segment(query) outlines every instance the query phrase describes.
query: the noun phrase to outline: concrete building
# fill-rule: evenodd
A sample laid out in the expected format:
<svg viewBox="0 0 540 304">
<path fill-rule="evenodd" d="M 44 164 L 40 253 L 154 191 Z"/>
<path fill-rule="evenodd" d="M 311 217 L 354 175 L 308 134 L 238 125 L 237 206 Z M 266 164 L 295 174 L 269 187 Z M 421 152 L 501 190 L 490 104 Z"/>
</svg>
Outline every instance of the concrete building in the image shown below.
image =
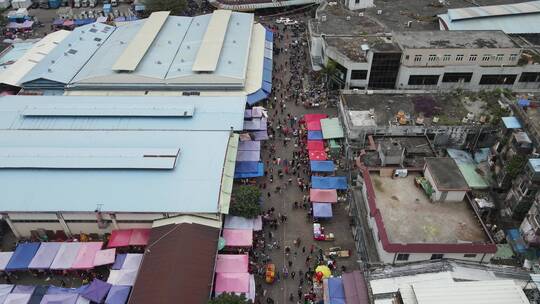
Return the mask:
<svg viewBox="0 0 540 304">
<path fill-rule="evenodd" d="M 444 203 L 447 202 L 460 202 L 464 200 L 466 194 L 469 189 L 466 181 L 461 173 L 460 169 L 452 158 L 427 158 L 426 160 L 423 174 L 433 189 L 430 199 L 434 202 Z"/>
<path fill-rule="evenodd" d="M 369 8 L 374 6 L 374 4 L 373 0 L 343 0 L 344 5 L 350 10 L 356 10 Z"/>
<path fill-rule="evenodd" d="M 498 5 L 482 6 L 448 9 L 447 13 L 438 15 L 439 19 L 440 31 L 471 30 L 500 30 L 508 34 L 540 33 L 540 1 L 530 1 L 526 2 Z"/>
<path fill-rule="evenodd" d="M 448 258 L 451 259 L 473 261 L 480 263 L 487 263 L 496 251 L 496 246 L 488 231 L 471 203 L 470 197 L 466 196 L 462 201 L 449 203 L 433 203 L 423 190 L 415 185 L 415 180 L 419 173 L 410 172 L 406 178 L 396 178 L 380 176 L 377 171 L 360 166 L 361 176 L 358 177 L 361 182 L 362 201 L 367 212 L 368 227 L 372 233 L 379 259 L 383 264 L 395 264 Z"/>
<path fill-rule="evenodd" d="M 11 96 L 0 98 L 0 179 L 3 186 L 0 211 L 16 236 L 29 236 L 34 229 L 63 230 L 69 235 L 82 232 L 103 234 L 112 230 L 139 227 L 152 227 L 154 221 L 184 215 L 220 220 L 222 214 L 228 212 L 239 135 L 231 132 L 243 130 L 245 97 L 153 97 Z"/>
<path fill-rule="evenodd" d="M 27 92 L 44 92 L 73 95 L 165 95 L 248 96 L 248 102 L 253 103 L 265 98 L 271 90 L 272 64 L 272 33 L 264 28 L 261 24 L 255 23 L 253 14 L 233 12 L 225 10 L 218 10 L 210 14 L 192 17 L 169 16 L 169 12 L 155 12 L 149 18 L 135 21 L 116 27 L 105 24 L 95 23 L 76 28 L 16 83 Z"/>
</svg>

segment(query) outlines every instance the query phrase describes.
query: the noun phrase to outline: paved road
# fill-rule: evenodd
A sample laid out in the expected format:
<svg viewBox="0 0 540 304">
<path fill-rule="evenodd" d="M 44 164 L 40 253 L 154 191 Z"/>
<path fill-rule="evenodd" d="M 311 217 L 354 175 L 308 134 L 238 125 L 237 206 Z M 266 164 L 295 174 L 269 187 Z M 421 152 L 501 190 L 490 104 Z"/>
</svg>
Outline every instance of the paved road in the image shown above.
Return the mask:
<svg viewBox="0 0 540 304">
<path fill-rule="evenodd" d="M 265 209 L 274 208 L 274 216 L 281 214 L 287 215 L 287 220 L 279 226 L 276 230 L 265 227 L 264 233 L 268 244 L 269 240 L 268 231 L 272 231 L 274 237 L 272 241 L 277 241 L 280 245 L 280 249 L 267 250 L 273 263 L 280 272 L 280 280 L 271 285 L 265 283 L 258 278 L 259 286 L 267 296 L 258 296 L 256 302 L 266 303 L 268 297 L 272 298 L 276 303 L 295 303 L 299 300 L 297 291 L 309 292 L 310 287 L 306 278 L 302 285 L 298 273 L 305 273 L 309 268 L 313 269 L 316 261 L 315 254 L 319 248 L 326 248 L 334 246 L 340 246 L 351 250 L 353 254 L 349 259 L 338 260 L 336 275 L 341 273 L 341 265 L 346 266 L 347 270 L 358 269 L 350 225 L 344 202 L 333 206 L 334 217 L 323 224 L 328 232 L 334 232 L 337 240 L 333 242 L 317 242 L 312 239 L 312 220 L 307 217 L 309 210 L 293 208 L 295 201 L 302 205 L 303 196 L 309 194 L 309 188 L 304 192 L 297 185 L 298 175 L 305 181 L 309 182 L 309 163 L 302 163 L 296 175 L 286 173 L 281 180 L 278 176 L 278 170 L 284 170 L 284 166 L 274 164 L 274 159 L 288 160 L 289 164 L 293 157 L 293 152 L 300 152 L 300 145 L 295 145 L 297 138 L 292 136 L 285 146 L 283 137 L 278 130 L 278 126 L 288 124 L 287 114 L 300 119 L 304 113 L 325 113 L 332 117 L 337 117 L 336 109 L 332 107 L 323 107 L 315 109 L 306 109 L 301 103 L 302 98 L 293 96 L 294 92 L 305 92 L 306 86 L 302 84 L 302 79 L 310 73 L 307 43 L 305 32 L 300 32 L 298 36 L 293 35 L 292 29 L 280 25 L 277 32 L 281 34 L 281 38 L 274 36 L 274 48 L 280 48 L 284 51 L 274 57 L 274 75 L 273 94 L 268 105 L 270 125 L 276 132 L 276 136 L 267 142 L 262 154 L 268 174 L 265 178 L 260 178 L 259 185 L 265 184 L 263 192 Z M 318 82 L 310 81 L 307 89 L 314 92 L 318 91 Z M 308 267 L 306 261 L 312 245 L 316 247 Z M 310 98 L 306 100 L 325 103 L 325 96 Z M 288 279 L 284 279 L 282 270 L 286 265 L 290 274 Z M 293 243 L 299 237 L 301 246 L 295 247 Z M 284 246 L 289 246 L 291 250 L 290 254 L 285 253 Z M 294 123 L 293 128 L 298 130 L 298 123 Z M 291 278 L 293 270 L 296 274 L 295 279 Z M 276 187 L 281 187 L 281 193 L 276 191 Z M 294 41 L 298 41 L 298 45 L 294 47 Z M 288 299 L 292 293 L 294 300 Z M 287 182 L 290 177 L 293 183 Z M 292 261 L 292 267 L 288 266 Z"/>
</svg>

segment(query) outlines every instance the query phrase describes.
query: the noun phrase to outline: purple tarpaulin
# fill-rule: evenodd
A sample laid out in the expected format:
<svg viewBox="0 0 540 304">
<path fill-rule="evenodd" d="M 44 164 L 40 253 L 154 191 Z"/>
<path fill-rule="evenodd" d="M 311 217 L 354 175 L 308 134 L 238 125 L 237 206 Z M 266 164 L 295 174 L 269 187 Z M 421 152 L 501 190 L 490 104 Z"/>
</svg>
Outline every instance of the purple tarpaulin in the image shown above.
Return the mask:
<svg viewBox="0 0 540 304">
<path fill-rule="evenodd" d="M 257 131 L 251 132 L 252 138 L 254 140 L 258 140 L 256 141 L 263 140 L 267 140 L 269 139 L 267 131 L 266 130 L 264 131 Z"/>
<path fill-rule="evenodd" d="M 14 294 L 30 294 L 30 295 L 34 292 L 35 286 L 27 285 L 17 285 L 12 291 L 11 293 Z"/>
<path fill-rule="evenodd" d="M 240 173 L 251 173 L 258 172 L 258 166 L 259 162 L 253 161 L 239 161 L 235 163 L 235 172 Z"/>
<path fill-rule="evenodd" d="M 243 129 L 245 130 L 252 131 L 258 131 L 267 130 L 267 119 L 265 118 L 252 118 L 254 119 L 244 121 Z"/>
<path fill-rule="evenodd" d="M 125 304 L 127 301 L 131 288 L 130 286 L 112 286 L 109 292 L 105 301 L 105 304 Z"/>
<path fill-rule="evenodd" d="M 46 294 L 42 299 L 40 303 L 41 304 L 76 304 L 79 296 L 78 294 Z"/>
<path fill-rule="evenodd" d="M 85 285 L 83 285 L 77 288 L 65 288 L 54 286 L 49 286 L 48 291 L 47 289 L 47 294 L 80 294 L 85 291 L 88 287 L 89 285 L 87 284 Z"/>
<path fill-rule="evenodd" d="M 260 160 L 260 151 L 238 151 L 237 156 L 237 161 L 254 161 L 256 162 Z"/>
<path fill-rule="evenodd" d="M 260 151 L 261 147 L 260 141 L 242 141 L 240 142 L 239 143 L 238 150 L 241 151 Z"/>
<path fill-rule="evenodd" d="M 98 279 L 94 279 L 89 285 L 87 289 L 85 291 L 81 293 L 81 296 L 91 301 L 99 303 L 102 303 L 107 295 L 112 286 L 111 284 L 105 282 Z"/>
<path fill-rule="evenodd" d="M 117 270 L 121 269 L 127 256 L 127 254 L 118 254 L 116 257 L 115 261 L 111 268 L 111 269 L 116 270 Z"/>
<path fill-rule="evenodd" d="M 36 254 L 30 263 L 28 268 L 33 269 L 49 269 L 62 243 L 56 242 L 43 242 L 40 246 Z"/>
</svg>

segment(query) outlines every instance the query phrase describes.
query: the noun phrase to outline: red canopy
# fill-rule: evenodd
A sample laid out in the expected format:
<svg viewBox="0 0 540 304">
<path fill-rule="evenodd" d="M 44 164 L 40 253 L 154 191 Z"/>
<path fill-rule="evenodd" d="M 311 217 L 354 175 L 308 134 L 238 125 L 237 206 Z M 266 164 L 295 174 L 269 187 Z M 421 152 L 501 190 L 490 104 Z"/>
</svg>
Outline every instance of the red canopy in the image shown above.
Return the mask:
<svg viewBox="0 0 540 304">
<path fill-rule="evenodd" d="M 110 239 L 108 243 L 108 248 L 120 247 L 124 247 L 132 245 L 137 246 L 147 245 L 150 237 L 150 229 L 142 228 L 137 229 L 113 230 Z"/>
<path fill-rule="evenodd" d="M 305 122 L 308 123 L 312 121 L 319 121 L 320 123 L 320 120 L 329 117 L 325 114 L 305 114 L 304 117 Z"/>
<path fill-rule="evenodd" d="M 308 131 L 318 131 L 322 130 L 322 129 L 321 125 L 320 120 L 315 120 L 311 121 L 308 121 L 307 123 L 307 127 Z"/>
<path fill-rule="evenodd" d="M 310 150 L 309 153 L 309 159 L 312 160 L 327 160 L 327 155 L 325 151 L 319 150 Z"/>
<path fill-rule="evenodd" d="M 151 229 L 147 229 L 141 228 L 139 229 L 133 229 L 129 243 L 129 245 L 139 246 L 146 245 L 147 245 L 149 240 L 150 236 Z"/>
<path fill-rule="evenodd" d="M 313 150 L 314 151 L 316 150 L 321 151 L 325 150 L 323 141 L 321 140 L 308 140 L 307 143 L 307 149 L 311 151 Z"/>
</svg>

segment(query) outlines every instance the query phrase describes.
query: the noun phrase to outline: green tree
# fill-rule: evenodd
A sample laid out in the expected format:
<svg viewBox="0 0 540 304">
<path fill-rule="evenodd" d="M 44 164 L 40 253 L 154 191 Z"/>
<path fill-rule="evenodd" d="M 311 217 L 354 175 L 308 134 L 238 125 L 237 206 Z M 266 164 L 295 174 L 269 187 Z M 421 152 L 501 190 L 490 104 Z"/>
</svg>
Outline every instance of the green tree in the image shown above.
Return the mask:
<svg viewBox="0 0 540 304">
<path fill-rule="evenodd" d="M 520 172 L 522 171 L 525 164 L 527 160 L 526 158 L 520 155 L 514 155 L 510 161 L 508 163 L 506 167 L 507 172 L 509 177 L 513 179 L 513 178 L 517 177 Z"/>
<path fill-rule="evenodd" d="M 234 200 L 231 205 L 230 210 L 230 214 L 247 218 L 254 218 L 258 216 L 261 212 L 259 202 L 261 195 L 259 188 L 252 186 L 241 186 L 234 191 Z"/>
<path fill-rule="evenodd" d="M 233 293 L 227 293 L 225 292 L 214 298 L 209 301 L 209 304 L 250 304 L 253 302 L 252 301 L 246 298 L 244 294 L 238 295 L 237 295 Z"/>
<path fill-rule="evenodd" d="M 170 11 L 172 15 L 182 15 L 186 6 L 186 0 L 144 0 L 146 12 L 150 14 L 150 13 L 158 11 Z"/>
</svg>

